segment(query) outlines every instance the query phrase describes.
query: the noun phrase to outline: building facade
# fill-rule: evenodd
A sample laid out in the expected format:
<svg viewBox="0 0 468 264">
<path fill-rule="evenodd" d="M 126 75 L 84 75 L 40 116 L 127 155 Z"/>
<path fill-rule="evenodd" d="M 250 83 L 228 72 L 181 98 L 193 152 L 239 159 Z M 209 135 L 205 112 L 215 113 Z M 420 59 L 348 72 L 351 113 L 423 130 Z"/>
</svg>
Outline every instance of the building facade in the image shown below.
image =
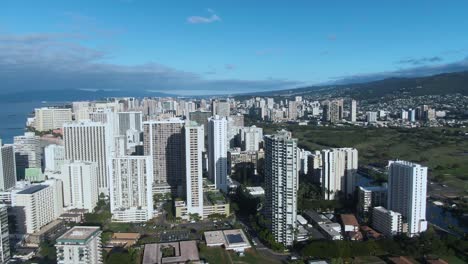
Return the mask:
<svg viewBox="0 0 468 264">
<path fill-rule="evenodd" d="M 16 170 L 16 165 L 14 149 L 13 145 L 3 145 L 0 139 L 0 191 L 6 191 L 14 187 L 15 187 L 17 179 Z"/>
<path fill-rule="evenodd" d="M 209 178 L 213 181 L 217 189 L 222 190 L 226 192 L 228 187 L 227 178 L 227 121 L 225 117 L 215 116 L 209 119 L 208 144 L 208 166 Z"/>
<path fill-rule="evenodd" d="M 408 236 L 412 237 L 427 230 L 426 212 L 427 178 L 427 167 L 424 167 L 418 164 L 399 160 L 394 161 L 389 161 L 388 188 L 388 209 L 399 213 L 403 216 L 403 220 L 408 224 Z"/>
<path fill-rule="evenodd" d="M 299 177 L 298 172 L 299 161 L 297 155 L 297 139 L 292 138 L 291 133 L 283 130 L 273 135 L 268 135 L 264 137 L 265 147 L 265 165 L 264 169 L 265 173 L 265 211 L 266 217 L 270 222 L 270 229 L 276 241 L 287 246 L 292 245 L 295 239 L 295 233 L 297 225 L 297 194 Z"/>
<path fill-rule="evenodd" d="M 93 212 L 98 202 L 99 194 L 97 165 L 95 162 L 77 161 L 67 161 L 62 168 L 61 173 L 58 177 L 63 181 L 64 202 L 64 206 L 70 209 L 85 209 L 89 212 Z"/>
<path fill-rule="evenodd" d="M 401 233 L 403 229 L 402 216 L 401 214 L 390 210 L 388 210 L 381 206 L 373 208 L 372 213 L 372 226 L 378 231 L 384 234 L 385 236 L 390 237 L 397 235 Z"/>
<path fill-rule="evenodd" d="M 152 194 L 153 174 L 152 160 L 150 156 L 126 156 L 112 159 L 112 173 L 110 199 L 111 205 L 112 220 L 116 222 L 145 222 L 153 217 L 153 198 Z"/>
<path fill-rule="evenodd" d="M 65 160 L 65 150 L 64 146 L 53 144 L 49 145 L 44 148 L 44 157 L 45 169 L 49 171 L 60 171 L 63 164 L 64 164 Z"/>
<path fill-rule="evenodd" d="M 95 162 L 97 166 L 97 173 L 99 192 L 107 195 L 109 186 L 108 181 L 108 167 L 111 156 L 111 149 L 112 142 L 109 133 L 109 127 L 101 122 L 81 121 L 82 122 L 69 123 L 65 124 L 63 129 L 64 137 L 65 160 Z"/>
<path fill-rule="evenodd" d="M 190 214 L 198 214 L 199 216 L 203 216 L 203 174 L 202 157 L 204 146 L 204 131 L 203 126 L 195 123 L 188 123 L 185 127 L 185 151 L 186 185 L 187 212 Z"/>
<path fill-rule="evenodd" d="M 184 127 L 184 121 L 180 119 L 175 118 L 159 121 L 147 121 L 143 123 L 144 135 L 144 155 L 152 157 L 154 181 L 155 185 L 164 185 L 169 184 L 173 193 L 180 195 L 184 194 L 185 174 L 185 168 L 179 164 L 185 160 Z"/>
<path fill-rule="evenodd" d="M 57 264 L 99 264 L 103 263 L 102 256 L 101 231 L 99 227 L 87 226 L 75 226 L 58 238 L 56 240 Z"/>
<path fill-rule="evenodd" d="M 333 200 L 339 198 L 339 197 L 346 198 L 352 197 L 355 191 L 356 181 L 356 174 L 358 167 L 358 153 L 357 149 L 351 148 L 335 148 L 333 149 L 328 149 L 322 150 L 322 180 L 321 180 L 324 199 L 329 200 Z"/>
<path fill-rule="evenodd" d="M 35 108 L 35 115 L 34 126 L 37 131 L 47 131 L 59 128 L 61 128 L 65 122 L 66 123 L 72 121 L 72 112 L 70 108 L 53 108 L 44 107 L 40 108 Z"/>
</svg>

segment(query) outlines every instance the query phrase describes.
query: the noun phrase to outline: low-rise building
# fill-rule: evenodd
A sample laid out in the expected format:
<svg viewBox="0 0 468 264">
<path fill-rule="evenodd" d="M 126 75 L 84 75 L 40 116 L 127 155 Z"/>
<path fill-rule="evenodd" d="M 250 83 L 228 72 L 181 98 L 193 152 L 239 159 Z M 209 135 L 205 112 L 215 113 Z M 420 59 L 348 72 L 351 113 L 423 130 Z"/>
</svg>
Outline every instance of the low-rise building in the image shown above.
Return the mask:
<svg viewBox="0 0 468 264">
<path fill-rule="evenodd" d="M 385 236 L 390 237 L 400 234 L 403 231 L 402 216 L 401 214 L 390 210 L 388 210 L 383 207 L 375 207 L 373 210 L 373 217 L 372 226 L 377 230 L 385 235 Z"/>
<path fill-rule="evenodd" d="M 102 259 L 101 244 L 101 233 L 100 227 L 88 226 L 75 226 L 58 238 L 55 245 L 57 254 L 57 264 L 99 264 L 103 263 Z"/>
<path fill-rule="evenodd" d="M 251 246 L 243 230 L 239 229 L 232 229 L 234 230 L 214 231 L 209 231 L 204 233 L 206 244 L 208 247 L 212 247 L 223 246 L 227 250 L 232 250 L 238 252 L 244 252 L 244 250 L 250 248 Z"/>
<path fill-rule="evenodd" d="M 359 224 L 356 218 L 353 214 L 341 214 L 341 218 L 344 232 L 358 232 L 359 230 Z"/>
<path fill-rule="evenodd" d="M 319 231 L 328 239 L 333 240 L 342 240 L 343 238 L 342 234 L 341 233 L 341 228 L 340 224 L 336 223 L 330 223 L 332 222 L 328 223 L 320 224 L 317 226 L 319 227 Z"/>
<path fill-rule="evenodd" d="M 200 260 L 196 241 L 185 241 L 165 243 L 151 244 L 145 244 L 144 251 L 143 260 L 142 264 L 170 264 L 189 263 L 193 263 L 195 264 L 200 263 Z"/>
</svg>

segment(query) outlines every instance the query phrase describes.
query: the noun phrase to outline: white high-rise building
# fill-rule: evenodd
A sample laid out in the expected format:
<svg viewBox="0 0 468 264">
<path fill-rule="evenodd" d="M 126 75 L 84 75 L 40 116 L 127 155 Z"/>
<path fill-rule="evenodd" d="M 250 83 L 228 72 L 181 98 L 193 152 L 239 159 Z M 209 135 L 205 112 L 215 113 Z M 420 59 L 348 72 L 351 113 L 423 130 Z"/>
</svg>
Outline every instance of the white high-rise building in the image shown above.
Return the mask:
<svg viewBox="0 0 468 264">
<path fill-rule="evenodd" d="M 2 145 L 2 141 L 0 139 L 0 191 L 6 191 L 14 187 L 15 187 L 17 179 L 16 176 L 16 166 L 14 149 L 12 145 Z"/>
<path fill-rule="evenodd" d="M 7 210 L 7 206 L 2 204 L 1 206 L 0 204 L 0 263 L 7 263 L 11 256 L 10 250 L 9 235 L 8 215 Z"/>
<path fill-rule="evenodd" d="M 97 166 L 95 162 L 77 161 L 67 161 L 62 167 L 61 174 L 56 177 L 63 180 L 64 206 L 70 209 L 85 209 L 92 213 L 98 202 L 99 194 L 98 183 Z"/>
<path fill-rule="evenodd" d="M 23 136 L 14 136 L 14 143 L 15 157 L 17 169 L 17 173 L 19 178 L 24 178 L 26 168 L 41 168 L 42 150 L 40 144 L 40 137 L 35 135 L 33 132 L 26 132 Z"/>
<path fill-rule="evenodd" d="M 388 209 L 400 213 L 403 217 L 403 221 L 407 222 L 408 226 L 408 236 L 412 237 L 427 230 L 426 212 L 427 176 L 427 168 L 417 164 L 405 161 L 397 160 L 395 161 L 389 161 L 388 186 Z"/>
<path fill-rule="evenodd" d="M 85 161 L 97 163 L 98 177 L 98 185 L 100 193 L 108 194 L 108 167 L 110 163 L 112 141 L 109 137 L 108 126 L 99 122 L 85 121 L 65 124 L 63 130 L 64 136 L 65 158 L 67 160 Z"/>
<path fill-rule="evenodd" d="M 384 234 L 385 236 L 390 237 L 397 235 L 401 233 L 403 228 L 402 217 L 400 213 L 388 210 L 381 206 L 373 208 L 372 213 L 372 227 L 378 231 Z"/>
<path fill-rule="evenodd" d="M 64 164 L 65 160 L 65 150 L 64 146 L 53 144 L 49 145 L 44 148 L 44 153 L 45 169 L 48 171 L 59 171 L 61 170 L 61 166 Z"/>
<path fill-rule="evenodd" d="M 290 132 L 282 130 L 273 135 L 267 135 L 264 137 L 265 147 L 265 208 L 266 218 L 271 221 L 270 229 L 274 237 L 275 241 L 288 246 L 292 245 L 295 239 L 296 224 L 297 218 L 297 194 L 299 178 L 298 170 L 299 162 L 297 155 L 297 139 L 292 138 Z"/>
<path fill-rule="evenodd" d="M 12 194 L 12 208 L 16 218 L 17 229 L 18 234 L 31 234 L 37 231 L 42 227 L 56 219 L 56 213 L 54 195 L 54 190 L 53 186 L 47 185 L 32 185 L 18 192 Z"/>
<path fill-rule="evenodd" d="M 43 182 L 42 184 L 47 185 L 52 188 L 53 196 L 54 215 L 54 219 L 57 219 L 64 212 L 63 197 L 64 199 L 63 192 L 63 182 L 59 179 L 52 178 Z"/>
<path fill-rule="evenodd" d="M 400 118 L 404 121 L 409 119 L 409 115 L 408 111 L 407 111 L 403 109 L 401 110 L 401 114 Z"/>
<path fill-rule="evenodd" d="M 241 128 L 241 140 L 242 150 L 245 151 L 258 151 L 260 147 L 260 143 L 262 142 L 263 138 L 263 129 L 255 126 L 250 126 L 252 127 L 247 127 Z"/>
<path fill-rule="evenodd" d="M 118 112 L 117 115 L 117 119 L 118 135 L 126 135 L 127 130 L 134 130 L 142 132 L 143 130 L 142 126 L 143 122 L 142 120 L 143 116 L 142 112 Z"/>
<path fill-rule="evenodd" d="M 227 180 L 227 121 L 225 117 L 215 116 L 209 119 L 208 128 L 208 150 L 209 166 L 208 170 L 209 174 L 209 178 L 214 182 L 217 189 L 222 190 L 226 192 L 228 187 Z"/>
<path fill-rule="evenodd" d="M 90 111 L 89 107 L 89 103 L 88 101 L 85 101 L 81 102 L 73 102 L 72 105 L 72 110 L 74 118 L 74 120 L 79 121 L 85 120 L 89 119 L 89 111 Z"/>
<path fill-rule="evenodd" d="M 354 195 L 356 184 L 356 174 L 358 167 L 358 153 L 357 149 L 351 148 L 335 148 L 333 149 L 328 149 L 322 150 L 322 180 L 321 180 L 324 197 L 325 200 L 332 200 L 338 198 L 340 193 L 344 199 Z"/>
<path fill-rule="evenodd" d="M 376 123 L 377 121 L 377 112 L 373 112 L 369 111 L 370 112 L 366 112 L 366 121 L 369 123 Z"/>
<path fill-rule="evenodd" d="M 101 232 L 100 227 L 88 226 L 75 226 L 58 238 L 56 240 L 57 264 L 99 264 L 103 263 L 102 256 Z"/>
<path fill-rule="evenodd" d="M 356 119 L 357 113 L 357 102 L 355 100 L 351 100 L 350 115 L 350 121 L 354 123 L 355 121 L 356 123 L 357 117 Z"/>
<path fill-rule="evenodd" d="M 149 220 L 153 217 L 153 198 L 152 194 L 153 176 L 153 165 L 151 156 L 125 156 L 112 159 L 112 176 L 110 197 L 112 220 L 116 222 L 145 222 Z"/>
<path fill-rule="evenodd" d="M 203 215 L 203 182 L 202 175 L 203 177 L 202 159 L 204 144 L 204 130 L 203 125 L 199 125 L 193 121 L 185 125 L 185 154 L 186 182 L 187 214 L 198 214 L 201 218 Z"/>
<path fill-rule="evenodd" d="M 35 117 L 34 126 L 37 131 L 47 131 L 55 129 L 62 127 L 64 123 L 72 121 L 72 112 L 70 108 L 53 108 L 44 107 L 40 108 L 35 108 Z"/>
</svg>

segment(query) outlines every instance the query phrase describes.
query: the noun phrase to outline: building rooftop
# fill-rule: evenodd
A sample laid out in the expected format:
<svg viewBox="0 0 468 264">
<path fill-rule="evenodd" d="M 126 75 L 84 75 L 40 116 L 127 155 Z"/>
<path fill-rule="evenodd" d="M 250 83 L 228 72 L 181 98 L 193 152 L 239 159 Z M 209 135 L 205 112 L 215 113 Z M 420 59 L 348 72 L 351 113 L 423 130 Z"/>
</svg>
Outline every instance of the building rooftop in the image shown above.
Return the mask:
<svg viewBox="0 0 468 264">
<path fill-rule="evenodd" d="M 359 224 L 356 218 L 353 214 L 341 214 L 341 219 L 344 225 L 359 226 Z"/>
<path fill-rule="evenodd" d="M 150 264 L 173 263 L 191 263 L 194 261 L 199 261 L 199 255 L 197 246 L 196 241 L 192 240 L 193 241 L 184 241 L 167 243 L 151 244 L 146 244 L 144 248 L 143 264 Z M 172 248 L 173 252 L 172 256 L 163 256 L 163 249 L 167 248 Z"/>
<path fill-rule="evenodd" d="M 83 243 L 91 237 L 92 237 L 98 232 L 100 232 L 100 227 L 94 226 L 75 226 L 66 232 L 61 236 L 57 239 L 57 243 L 65 243 L 70 242 L 79 243 Z"/>
<path fill-rule="evenodd" d="M 48 185 L 34 185 L 17 193 L 18 194 L 32 194 L 37 192 L 48 187 Z"/>
</svg>

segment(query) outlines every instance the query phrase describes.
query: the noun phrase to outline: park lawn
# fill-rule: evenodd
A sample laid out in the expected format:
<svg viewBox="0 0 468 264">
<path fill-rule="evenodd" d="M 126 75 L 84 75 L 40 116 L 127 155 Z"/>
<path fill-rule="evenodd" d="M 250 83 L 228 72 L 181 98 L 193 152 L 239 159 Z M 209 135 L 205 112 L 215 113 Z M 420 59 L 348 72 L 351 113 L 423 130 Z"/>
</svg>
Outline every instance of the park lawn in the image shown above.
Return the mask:
<svg viewBox="0 0 468 264">
<path fill-rule="evenodd" d="M 263 256 L 253 249 L 248 249 L 250 250 L 246 250 L 243 257 L 241 257 L 237 254 L 234 252 L 229 252 L 229 253 L 234 264 L 251 263 L 253 264 L 258 263 L 263 263 L 280 264 L 281 262 L 276 259 L 266 258 L 268 257 Z"/>
<path fill-rule="evenodd" d="M 255 125 L 264 127 L 266 135 L 282 128 L 291 131 L 294 137 L 298 138 L 298 143 L 300 147 L 313 151 L 331 147 L 353 147 L 359 150 L 359 165 L 372 165 L 383 168 L 392 159 L 401 159 L 420 163 L 429 167 L 429 175 L 431 179 L 436 179 L 450 186 L 464 191 L 468 190 L 468 138 L 456 132 L 468 133 L 468 129 L 442 128 L 422 128 L 406 129 L 384 128 L 338 127 L 324 127 L 302 126 L 287 124 L 270 124 L 260 123 Z"/>
<path fill-rule="evenodd" d="M 228 254 L 225 250 L 224 248 L 218 247 L 207 247 L 206 245 L 200 244 L 199 249 L 199 254 L 200 258 L 205 260 L 209 263 L 231 263 L 231 261 Z"/>
</svg>

